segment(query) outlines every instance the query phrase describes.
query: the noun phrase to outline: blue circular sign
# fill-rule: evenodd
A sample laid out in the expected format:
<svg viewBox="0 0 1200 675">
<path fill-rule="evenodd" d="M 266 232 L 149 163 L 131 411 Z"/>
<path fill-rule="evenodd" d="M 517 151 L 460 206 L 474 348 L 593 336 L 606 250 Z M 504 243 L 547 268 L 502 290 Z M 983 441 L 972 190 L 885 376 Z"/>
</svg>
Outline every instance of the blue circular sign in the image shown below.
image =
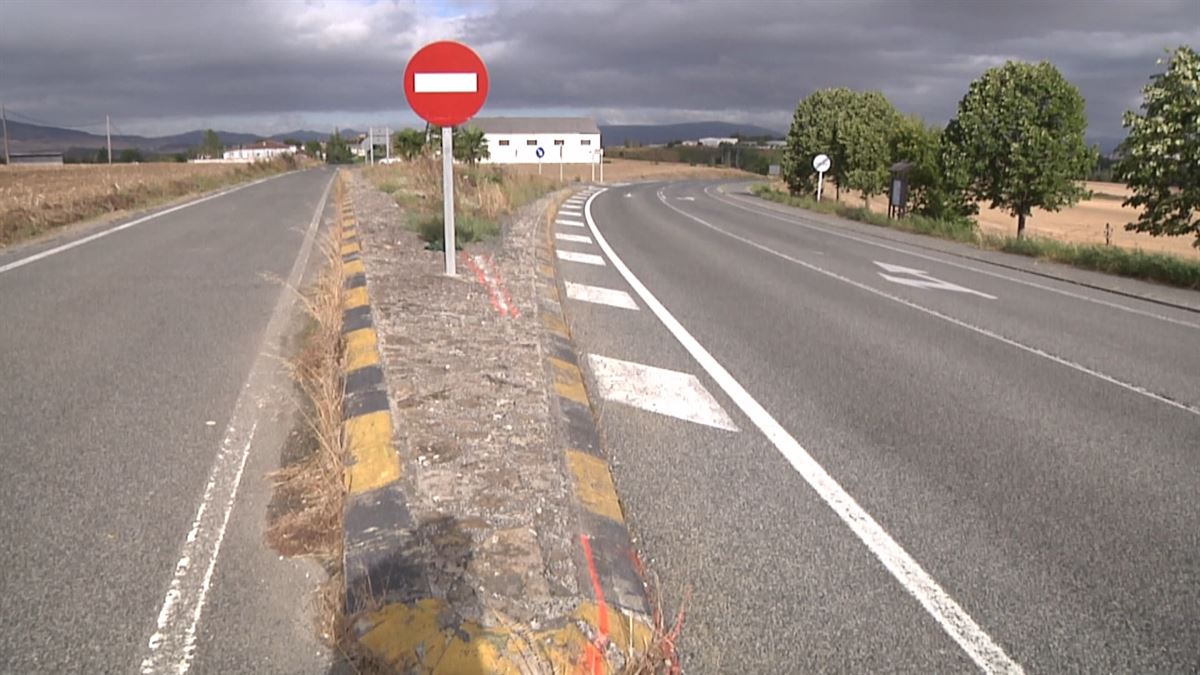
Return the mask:
<svg viewBox="0 0 1200 675">
<path fill-rule="evenodd" d="M 544 157 L 545 153 L 545 149 L 541 147 L 537 147 L 536 151 L 536 155 L 539 159 Z"/>
</svg>

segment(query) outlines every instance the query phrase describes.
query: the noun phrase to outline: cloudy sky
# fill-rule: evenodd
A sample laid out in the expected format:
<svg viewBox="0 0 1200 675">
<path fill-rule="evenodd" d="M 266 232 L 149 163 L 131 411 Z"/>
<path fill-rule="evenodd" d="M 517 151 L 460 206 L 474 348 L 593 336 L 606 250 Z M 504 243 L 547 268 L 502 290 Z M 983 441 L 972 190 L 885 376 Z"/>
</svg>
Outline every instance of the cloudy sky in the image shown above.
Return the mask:
<svg viewBox="0 0 1200 675">
<path fill-rule="evenodd" d="M 268 133 L 304 128 L 416 124 L 402 93 L 402 74 L 410 54 L 429 40 L 453 38 L 474 46 L 488 64 L 493 89 L 482 114 L 585 114 L 610 123 L 650 123 L 720 119 L 786 129 L 797 100 L 816 88 L 836 85 L 882 90 L 900 109 L 941 123 L 950 117 L 970 81 L 987 68 L 1010 59 L 1053 61 L 1081 90 L 1088 103 L 1092 137 L 1120 136 L 1120 113 L 1140 102 L 1140 90 L 1166 48 L 1184 44 L 1200 47 L 1200 0 L 710 0 L 613 2 L 592 0 L 458 2 L 454 0 L 134 0 L 0 0 L 0 99 L 18 119 L 73 125 L 102 124 L 106 113 L 124 133 L 163 134 L 201 127 Z"/>
</svg>

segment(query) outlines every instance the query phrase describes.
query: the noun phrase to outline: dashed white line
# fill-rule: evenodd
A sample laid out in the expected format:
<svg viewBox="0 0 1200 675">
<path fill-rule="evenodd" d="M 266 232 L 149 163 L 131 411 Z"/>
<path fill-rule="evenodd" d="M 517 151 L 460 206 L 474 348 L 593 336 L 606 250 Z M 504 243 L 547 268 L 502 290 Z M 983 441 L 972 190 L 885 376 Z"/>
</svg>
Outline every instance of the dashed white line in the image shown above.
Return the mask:
<svg viewBox="0 0 1200 675">
<path fill-rule="evenodd" d="M 562 260 L 598 266 L 605 266 L 606 264 L 604 260 L 601 256 L 597 255 L 570 251 L 558 250 L 557 253 L 558 258 Z"/>
<path fill-rule="evenodd" d="M 624 264 L 599 231 L 591 212 L 594 196 L 585 207 L 587 222 L 595 240 L 616 269 L 667 329 L 705 371 L 774 445 L 800 475 L 858 537 L 902 586 L 911 594 L 983 671 L 990 673 L 1024 673 L 1022 669 L 866 511 L 824 469 L 674 317 Z"/>
<path fill-rule="evenodd" d="M 580 243 L 591 244 L 593 243 L 590 237 L 583 235 L 577 235 L 560 233 L 556 233 L 556 239 L 563 241 Z"/>
<path fill-rule="evenodd" d="M 634 310 L 639 310 L 638 306 L 629 294 L 620 290 L 582 284 L 564 281 L 568 298 L 576 300 Z"/>
<path fill-rule="evenodd" d="M 563 218 L 556 218 L 556 224 L 561 225 L 573 227 L 585 227 L 585 224 L 581 221 Z"/>
<path fill-rule="evenodd" d="M 692 374 L 597 355 L 588 354 L 588 363 L 597 383 L 598 394 L 606 400 L 621 403 L 651 412 L 691 422 L 732 431 L 739 430 L 716 400 Z"/>
</svg>

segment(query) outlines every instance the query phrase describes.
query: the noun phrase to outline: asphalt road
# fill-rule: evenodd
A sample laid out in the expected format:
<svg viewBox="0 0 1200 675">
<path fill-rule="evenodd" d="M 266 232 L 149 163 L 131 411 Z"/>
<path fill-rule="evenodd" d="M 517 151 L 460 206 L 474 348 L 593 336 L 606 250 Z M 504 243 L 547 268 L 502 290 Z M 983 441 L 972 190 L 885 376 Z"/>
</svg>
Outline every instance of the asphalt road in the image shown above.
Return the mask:
<svg viewBox="0 0 1200 675">
<path fill-rule="evenodd" d="M 276 366 L 296 318 L 283 282 L 304 269 L 306 245 L 333 173 L 322 169 L 279 176 L 163 215 L 39 259 L 28 258 L 117 225 L 73 233 L 39 245 L 0 252 L 0 454 L 5 466 L 0 482 L 0 673 L 138 673 L 151 655 L 151 635 L 161 632 L 154 673 L 177 669 L 185 659 L 192 672 L 322 672 L 329 663 L 313 635 L 308 598 L 318 580 L 314 564 L 279 559 L 261 541 L 270 486 L 265 473 L 277 467 L 283 438 L 291 424 L 286 380 Z"/>
<path fill-rule="evenodd" d="M 581 352 L 675 372 L 632 384 L 640 375 L 605 376 L 603 363 L 587 357 L 599 417 L 630 524 L 671 608 L 692 588 L 682 646 L 688 672 L 954 672 L 1021 668 L 1029 672 L 1200 672 L 1200 321 L 1200 314 L 933 251 L 918 238 L 843 224 L 755 200 L 727 186 L 687 183 L 614 187 L 591 200 L 591 228 L 559 225 L 559 250 L 600 255 L 604 264 L 560 260 L 565 281 L 624 292 L 638 309 L 569 299 L 565 308 Z M 674 381 L 691 377 L 727 416 L 728 425 L 706 412 L 689 421 Z M 1144 285 L 1120 280 L 1121 290 L 1136 295 Z"/>
</svg>

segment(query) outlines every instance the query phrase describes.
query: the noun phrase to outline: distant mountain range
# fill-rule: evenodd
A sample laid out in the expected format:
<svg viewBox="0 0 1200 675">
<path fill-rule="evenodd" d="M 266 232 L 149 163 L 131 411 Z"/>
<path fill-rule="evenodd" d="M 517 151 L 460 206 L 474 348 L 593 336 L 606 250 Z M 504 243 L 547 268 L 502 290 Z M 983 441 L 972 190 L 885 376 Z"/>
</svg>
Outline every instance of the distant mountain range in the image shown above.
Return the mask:
<svg viewBox="0 0 1200 675">
<path fill-rule="evenodd" d="M 8 121 L 10 152 L 61 151 L 70 155 L 79 155 L 105 147 L 106 136 L 76 130 Z M 134 148 L 147 153 L 170 154 L 185 152 L 201 143 L 205 130 L 195 130 L 174 135 L 154 137 L 135 135 L 112 135 L 113 151 Z M 226 146 L 244 144 L 265 138 L 280 141 L 288 139 L 304 142 L 311 140 L 325 141 L 330 134 L 307 129 L 266 136 L 238 132 L 216 131 L 221 141 Z M 356 136 L 359 132 L 352 129 L 344 129 L 340 132 L 346 136 Z"/>
</svg>

